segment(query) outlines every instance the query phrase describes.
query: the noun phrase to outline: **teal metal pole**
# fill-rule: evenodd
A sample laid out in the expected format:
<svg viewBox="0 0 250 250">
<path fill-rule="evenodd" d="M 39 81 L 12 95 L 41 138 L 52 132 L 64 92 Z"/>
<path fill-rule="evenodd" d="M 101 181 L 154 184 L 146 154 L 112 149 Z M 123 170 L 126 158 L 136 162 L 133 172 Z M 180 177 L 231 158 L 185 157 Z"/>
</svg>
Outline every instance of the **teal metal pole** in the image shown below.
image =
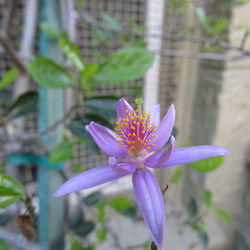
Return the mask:
<svg viewBox="0 0 250 250">
<path fill-rule="evenodd" d="M 63 243 L 64 235 L 63 231 L 64 225 L 64 200 L 52 197 L 54 192 L 63 182 L 63 179 L 58 171 L 49 165 L 47 166 L 39 166 L 38 175 L 38 192 L 39 204 L 38 227 L 38 240 L 40 244 L 52 250 L 58 250 L 63 249 Z M 63 116 L 64 99 L 63 90 L 51 89 L 40 87 L 39 92 L 40 96 L 39 109 L 38 129 L 41 131 L 52 125 L 57 120 Z M 56 28 L 61 28 L 61 20 L 59 0 L 40 0 L 39 12 L 40 18 L 39 17 L 40 23 L 45 22 Z M 49 57 L 59 62 L 62 60 L 62 56 L 58 47 L 58 41 L 50 38 L 41 32 L 39 38 L 39 47 L 41 56 Z M 54 131 L 46 135 L 42 138 L 45 145 L 49 148 L 51 148 L 59 143 L 62 138 L 62 126 L 58 126 Z"/>
</svg>

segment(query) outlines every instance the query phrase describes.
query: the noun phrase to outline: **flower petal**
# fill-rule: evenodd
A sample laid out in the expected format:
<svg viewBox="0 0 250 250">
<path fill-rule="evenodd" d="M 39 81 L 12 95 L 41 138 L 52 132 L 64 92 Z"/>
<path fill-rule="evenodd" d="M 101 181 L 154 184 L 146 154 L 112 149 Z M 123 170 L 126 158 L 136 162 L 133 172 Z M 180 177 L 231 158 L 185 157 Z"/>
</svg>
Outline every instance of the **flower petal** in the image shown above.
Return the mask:
<svg viewBox="0 0 250 250">
<path fill-rule="evenodd" d="M 188 163 L 196 161 L 203 159 L 219 156 L 224 156 L 229 154 L 229 151 L 221 147 L 208 145 L 203 145 L 205 146 L 195 146 L 176 149 L 172 154 L 169 159 L 162 163 L 158 165 L 149 164 L 146 166 L 148 166 L 155 168 L 160 168 L 179 165 Z M 160 152 L 155 154 L 156 158 L 161 156 L 164 152 Z"/>
<path fill-rule="evenodd" d="M 124 176 L 127 174 L 121 174 L 114 171 L 107 165 L 103 165 L 86 171 L 72 178 L 66 182 L 55 192 L 54 196 L 61 196 L 84 189 L 85 189 L 105 183 L 119 178 Z"/>
<path fill-rule="evenodd" d="M 156 105 L 151 109 L 149 113 L 151 118 L 151 124 L 155 123 L 157 126 L 159 125 L 160 121 L 160 105 L 158 104 Z"/>
<path fill-rule="evenodd" d="M 119 100 L 117 106 L 117 117 L 120 118 L 125 118 L 127 115 L 127 113 L 130 113 L 133 109 L 130 105 L 125 99 L 126 98 L 122 98 L 120 99 Z M 128 112 L 125 112 L 125 110 L 128 110 Z"/>
<path fill-rule="evenodd" d="M 156 150 L 157 150 L 164 146 L 167 142 L 168 141 L 173 129 L 175 118 L 175 109 L 173 104 L 172 104 L 169 109 L 167 113 L 163 118 L 160 123 L 155 134 L 156 136 L 152 141 L 151 143 L 157 145 L 151 149 Z"/>
<path fill-rule="evenodd" d="M 127 152 L 125 149 L 121 148 L 118 147 L 117 139 L 114 132 L 111 130 L 101 125 L 94 122 L 92 122 L 84 128 L 86 128 L 86 129 L 91 135 L 97 144 L 103 152 L 111 156 L 114 156 L 123 158 L 126 156 Z"/>
<path fill-rule="evenodd" d="M 161 190 L 157 181 L 153 175 L 148 169 L 145 168 L 135 172 L 133 176 L 133 184 L 136 197 L 137 201 L 143 217 L 150 232 L 154 241 L 160 249 L 162 247 L 165 231 L 165 216 L 163 196 Z"/>
<path fill-rule="evenodd" d="M 168 160 L 174 151 L 176 143 L 174 136 L 171 136 L 170 143 L 169 147 L 165 151 L 157 153 L 154 154 L 147 158 L 144 164 L 149 167 L 153 167 L 153 168 L 163 164 L 164 163 Z"/>
<path fill-rule="evenodd" d="M 114 171 L 121 174 L 129 174 L 134 173 L 136 169 L 136 165 L 132 163 L 127 162 L 117 163 L 117 159 L 116 161 L 115 157 L 110 157 L 109 160 L 109 165 L 112 169 Z"/>
</svg>

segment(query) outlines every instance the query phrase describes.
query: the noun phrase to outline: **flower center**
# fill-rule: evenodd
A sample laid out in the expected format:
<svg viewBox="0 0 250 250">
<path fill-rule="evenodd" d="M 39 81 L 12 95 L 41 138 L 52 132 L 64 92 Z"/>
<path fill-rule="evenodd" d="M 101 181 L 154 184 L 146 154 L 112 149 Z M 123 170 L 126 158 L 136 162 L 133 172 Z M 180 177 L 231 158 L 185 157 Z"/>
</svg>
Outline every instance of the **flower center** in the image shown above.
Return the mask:
<svg viewBox="0 0 250 250">
<path fill-rule="evenodd" d="M 144 111 L 143 115 L 140 110 L 140 108 L 129 113 L 129 110 L 124 110 L 127 114 L 125 118 L 119 118 L 116 122 L 117 126 L 115 130 L 116 130 L 116 134 L 119 139 L 117 141 L 119 147 L 122 147 L 132 152 L 137 156 L 139 155 L 140 151 L 145 150 L 149 150 L 157 145 L 151 143 L 154 137 L 156 137 L 155 133 L 157 129 L 156 123 L 152 124 L 150 115 Z"/>
</svg>

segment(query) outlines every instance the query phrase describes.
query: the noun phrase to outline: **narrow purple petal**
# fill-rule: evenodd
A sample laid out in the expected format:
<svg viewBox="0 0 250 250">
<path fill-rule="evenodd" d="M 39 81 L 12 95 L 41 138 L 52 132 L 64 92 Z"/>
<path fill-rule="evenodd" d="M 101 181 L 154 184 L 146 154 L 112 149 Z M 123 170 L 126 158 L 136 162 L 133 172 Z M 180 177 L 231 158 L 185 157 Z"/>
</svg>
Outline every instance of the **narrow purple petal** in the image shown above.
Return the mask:
<svg viewBox="0 0 250 250">
<path fill-rule="evenodd" d="M 172 104 L 169 109 L 167 113 L 163 118 L 160 123 L 157 129 L 157 132 L 155 133 L 156 137 L 152 140 L 152 144 L 156 144 L 156 145 L 153 149 L 153 150 L 157 150 L 164 146 L 166 144 L 170 137 L 174 125 L 175 117 L 175 109 L 173 104 Z"/>
<path fill-rule="evenodd" d="M 53 195 L 58 197 L 61 196 L 84 189 L 85 189 L 105 183 L 119 178 L 124 176 L 127 174 L 121 174 L 114 171 L 107 165 L 103 165 L 86 171 L 72 178 L 63 184 Z"/>
<path fill-rule="evenodd" d="M 154 241 L 160 249 L 162 247 L 164 238 L 165 230 L 165 216 L 163 196 L 162 195 L 161 190 L 157 181 L 153 175 L 148 169 L 144 168 L 144 169 L 136 171 L 133 176 L 133 183 L 135 195 L 141 212 L 147 226 L 151 234 Z"/>
<path fill-rule="evenodd" d="M 196 146 L 181 148 L 174 150 L 174 151 L 168 160 L 159 165 L 154 165 L 152 164 L 146 165 L 155 168 L 160 168 L 172 166 L 180 165 L 196 161 L 203 159 L 219 156 L 225 156 L 229 154 L 229 151 L 221 147 L 215 146 L 206 145 L 202 146 Z M 155 154 L 156 158 L 161 156 L 164 152 L 160 152 Z"/>
<path fill-rule="evenodd" d="M 158 104 L 156 105 L 151 109 L 149 113 L 151 118 L 151 124 L 155 123 L 157 126 L 159 125 L 160 121 L 160 105 Z"/>
<path fill-rule="evenodd" d="M 117 159 L 116 161 L 115 157 L 110 157 L 109 160 L 109 165 L 112 169 L 114 171 L 121 174 L 129 174 L 134 173 L 136 169 L 136 165 L 132 163 L 127 162 L 117 163 Z"/>
<path fill-rule="evenodd" d="M 123 98 L 119 99 L 117 106 L 117 117 L 120 118 L 125 118 L 127 115 L 127 113 L 130 113 L 133 109 L 127 101 Z M 128 110 L 128 112 L 125 112 L 125 110 Z"/>
<path fill-rule="evenodd" d="M 111 130 L 105 127 L 94 122 L 92 122 L 84 128 L 86 128 L 86 129 L 91 135 L 97 144 L 103 152 L 111 156 L 114 156 L 123 158 L 126 156 L 127 152 L 125 149 L 118 147 L 117 139 L 114 132 Z"/>
<path fill-rule="evenodd" d="M 174 151 L 176 143 L 174 136 L 171 136 L 170 143 L 169 147 L 165 151 L 157 153 L 154 154 L 147 158 L 144 164 L 149 167 L 153 167 L 153 168 L 163 164 L 169 159 Z"/>
</svg>

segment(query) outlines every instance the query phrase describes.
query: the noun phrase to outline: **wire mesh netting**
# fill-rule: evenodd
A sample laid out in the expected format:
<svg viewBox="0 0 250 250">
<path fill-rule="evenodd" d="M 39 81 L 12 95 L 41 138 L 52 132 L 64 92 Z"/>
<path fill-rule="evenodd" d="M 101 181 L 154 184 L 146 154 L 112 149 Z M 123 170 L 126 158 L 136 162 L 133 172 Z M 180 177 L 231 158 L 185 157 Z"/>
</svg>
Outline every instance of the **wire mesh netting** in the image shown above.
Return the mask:
<svg viewBox="0 0 250 250">
<path fill-rule="evenodd" d="M 118 0 L 94 1 L 86 0 L 84 10 L 99 21 L 102 13 L 106 13 L 113 17 L 124 27 L 131 27 L 132 24 L 138 26 L 145 26 L 146 21 L 147 1 L 143 0 L 132 0 L 126 1 Z M 105 56 L 109 55 L 119 47 L 119 38 L 104 45 L 98 42 L 94 33 L 91 25 L 87 23 L 81 18 L 77 18 L 75 28 L 76 34 L 75 41 L 79 47 L 83 56 L 87 63 L 92 62 L 101 62 Z M 161 60 L 160 73 L 159 102 L 162 106 L 162 112 L 165 112 L 170 104 L 174 101 L 177 85 L 175 77 L 178 73 L 178 67 L 176 57 L 162 55 Z M 144 79 L 140 79 L 135 81 L 126 82 L 126 84 L 103 84 L 95 89 L 94 95 L 110 95 L 125 96 L 132 102 L 137 95 L 142 95 L 144 84 Z M 80 144 L 76 146 L 74 159 L 68 165 L 81 164 L 89 169 L 106 161 L 106 156 L 95 154 L 97 155 L 90 154 L 87 149 L 88 145 Z M 25 1 L 19 1 L 11 33 L 11 40 L 15 49 L 19 50 L 23 22 Z M 173 32 L 178 29 L 183 25 L 182 20 L 178 14 L 172 12 L 170 6 L 165 6 L 164 28 L 163 32 L 169 31 Z M 1 76 L 11 68 L 13 64 L 4 51 L 0 46 L 0 74 Z M 37 114 L 25 116 L 24 125 L 24 132 L 35 132 L 37 128 Z M 1 28 L 4 26 L 5 14 L 8 10 L 9 5 L 7 0 L 0 0 L 0 12 Z M 29 144 L 22 148 L 22 153 L 33 151 L 39 152 L 37 144 Z M 162 47 L 168 49 L 175 49 L 179 46 L 177 42 L 167 41 L 163 41 Z M 9 87 L 8 91 L 14 97 L 14 90 L 20 86 L 16 86 Z M 37 39 L 34 45 L 34 52 L 37 53 L 38 43 Z M 79 107 L 79 113 L 84 111 L 83 107 Z M 34 89 L 34 85 L 30 83 L 29 88 Z M 40 32 L 37 27 L 37 34 Z M 1 108 L 0 112 L 4 112 Z"/>
</svg>

